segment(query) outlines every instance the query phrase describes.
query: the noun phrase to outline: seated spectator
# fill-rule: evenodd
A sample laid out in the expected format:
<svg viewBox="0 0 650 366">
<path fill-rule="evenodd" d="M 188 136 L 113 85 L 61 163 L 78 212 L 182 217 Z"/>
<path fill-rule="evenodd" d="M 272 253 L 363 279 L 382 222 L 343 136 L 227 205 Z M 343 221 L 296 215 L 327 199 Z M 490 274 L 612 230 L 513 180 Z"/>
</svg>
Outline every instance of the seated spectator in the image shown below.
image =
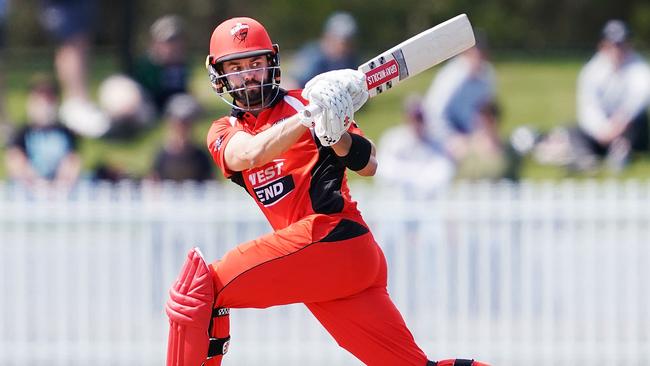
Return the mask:
<svg viewBox="0 0 650 366">
<path fill-rule="evenodd" d="M 175 93 L 186 93 L 189 73 L 187 62 L 186 42 L 184 24 L 180 17 L 173 15 L 168 15 L 160 18 L 154 22 L 150 29 L 151 40 L 147 54 L 137 61 L 134 70 L 134 78 L 145 90 L 153 102 L 159 115 L 164 113 L 168 101 Z"/>
<path fill-rule="evenodd" d="M 426 94 L 424 105 L 425 118 L 430 132 L 435 140 L 442 144 L 456 162 L 457 170 L 457 178 L 478 180 L 483 179 L 518 179 L 520 159 L 509 144 L 504 144 L 499 135 L 499 110 L 496 99 L 496 82 L 494 70 L 489 60 L 487 40 L 482 32 L 476 32 L 476 45 L 447 63 L 436 76 Z"/>
<path fill-rule="evenodd" d="M 587 164 L 577 163 L 585 167 L 596 158 L 605 157 L 613 170 L 620 170 L 626 163 L 631 151 L 648 151 L 648 116 L 647 109 L 650 103 L 650 68 L 645 60 L 634 50 L 629 41 L 629 30 L 624 22 L 617 20 L 612 20 L 607 22 L 602 31 L 602 36 L 597 52 L 583 68 L 578 78 L 577 97 L 578 127 L 570 133 L 573 155 Z"/>
<path fill-rule="evenodd" d="M 531 149 L 536 160 L 543 164 L 567 166 L 571 170 L 581 172 L 594 172 L 599 166 L 602 157 L 613 172 L 619 172 L 627 163 L 632 152 L 648 150 L 648 107 L 650 103 L 650 68 L 645 60 L 632 47 L 629 40 L 630 32 L 625 23 L 619 20 L 609 20 L 603 28 L 597 52 L 582 69 L 578 77 L 577 92 L 577 125 L 568 128 L 561 126 L 540 137 Z"/>
<path fill-rule="evenodd" d="M 30 187 L 45 184 L 69 189 L 78 179 L 81 168 L 81 160 L 77 152 L 77 140 L 71 131 L 59 123 L 57 117 L 59 101 L 59 94 L 58 89 L 54 81 L 47 77 L 37 76 L 31 84 L 27 100 L 27 122 L 23 128 L 19 130 L 9 143 L 5 156 L 9 175 L 15 181 Z"/>
<path fill-rule="evenodd" d="M 308 81 L 318 74 L 332 70 L 349 68 L 356 69 L 358 66 L 358 60 L 356 52 L 355 39 L 357 31 L 357 25 L 355 20 L 349 13 L 343 12 L 336 12 L 329 17 L 325 23 L 322 35 L 320 39 L 306 44 L 297 54 L 295 60 L 295 68 L 296 72 L 294 78 L 299 87 L 303 87 Z"/>
<path fill-rule="evenodd" d="M 99 104 L 110 121 L 110 127 L 101 137 L 113 139 L 127 139 L 136 137 L 141 132 L 154 125 L 155 111 L 153 106 L 139 84 L 128 76 L 120 74 L 115 74 L 108 77 L 99 84 L 98 93 Z"/>
<path fill-rule="evenodd" d="M 496 103 L 487 103 L 479 110 L 476 119 L 476 125 L 473 132 L 467 136 L 467 141 L 463 145 L 462 154 L 456 154 L 463 157 L 457 161 L 457 178 L 473 180 L 499 180 L 503 179 L 518 180 L 521 158 L 510 144 L 504 142 L 499 135 L 499 121 L 500 113 Z"/>
<path fill-rule="evenodd" d="M 442 144 L 456 163 L 457 171 L 456 178 L 477 180 L 484 179 L 518 179 L 519 158 L 509 144 L 504 143 L 499 136 L 499 110 L 496 99 L 496 82 L 494 70 L 489 60 L 488 44 L 485 35 L 479 31 L 476 35 L 476 46 L 466 51 L 446 64 L 435 77 L 425 97 L 424 110 L 428 128 L 434 140 Z"/>
<path fill-rule="evenodd" d="M 459 160 L 463 159 L 472 135 L 477 129 L 480 123 L 482 110 L 488 105 L 495 103 L 496 93 L 495 77 L 493 68 L 488 60 L 487 43 L 481 33 L 477 33 L 477 45 L 447 63 L 437 74 L 425 96 L 424 105 L 424 113 L 427 125 L 435 140 L 445 144 L 445 148 L 452 153 L 454 159 Z"/>
<path fill-rule="evenodd" d="M 200 107 L 194 98 L 186 94 L 177 94 L 169 101 L 165 115 L 167 123 L 167 134 L 164 144 L 155 157 L 152 174 L 152 178 L 156 180 L 166 180 L 181 181 L 190 180 L 200 182 L 213 178 L 211 159 L 205 150 L 191 142 L 191 129 L 194 122 L 199 116 L 201 111 Z"/>
<path fill-rule="evenodd" d="M 445 188 L 451 181 L 455 174 L 455 164 L 442 145 L 433 140 L 427 132 L 422 113 L 421 97 L 417 96 L 410 96 L 405 101 L 403 123 L 386 131 L 381 138 L 378 145 L 378 159 L 381 163 L 378 168 L 376 177 L 380 183 L 401 188 L 406 193 L 415 197 L 428 197 Z"/>
</svg>

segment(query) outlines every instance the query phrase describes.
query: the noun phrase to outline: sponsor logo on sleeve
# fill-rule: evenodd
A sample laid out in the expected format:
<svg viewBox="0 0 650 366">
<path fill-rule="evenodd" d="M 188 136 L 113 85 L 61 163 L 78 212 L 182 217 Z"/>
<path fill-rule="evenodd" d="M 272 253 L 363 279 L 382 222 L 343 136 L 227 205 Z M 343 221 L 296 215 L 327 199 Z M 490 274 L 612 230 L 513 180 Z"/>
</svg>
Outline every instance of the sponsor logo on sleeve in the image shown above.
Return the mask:
<svg viewBox="0 0 650 366">
<path fill-rule="evenodd" d="M 223 135 L 221 135 L 214 141 L 213 146 L 213 150 L 214 152 L 218 152 L 221 149 L 223 141 Z"/>
</svg>

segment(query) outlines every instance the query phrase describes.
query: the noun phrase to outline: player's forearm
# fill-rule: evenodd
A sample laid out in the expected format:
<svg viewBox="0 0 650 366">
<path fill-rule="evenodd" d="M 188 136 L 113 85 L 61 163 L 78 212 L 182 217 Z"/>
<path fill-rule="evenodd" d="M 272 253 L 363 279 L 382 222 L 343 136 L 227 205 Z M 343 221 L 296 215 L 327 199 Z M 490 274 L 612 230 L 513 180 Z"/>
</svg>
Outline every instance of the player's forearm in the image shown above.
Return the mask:
<svg viewBox="0 0 650 366">
<path fill-rule="evenodd" d="M 247 163 L 249 169 L 263 165 L 271 161 L 289 149 L 305 132 L 307 128 L 301 124 L 297 115 L 289 118 L 281 123 L 277 124 L 266 130 L 251 137 L 246 143 L 241 154 L 241 159 Z"/>
<path fill-rule="evenodd" d="M 371 177 L 375 175 L 378 167 L 378 163 L 376 157 L 371 155 L 369 159 L 368 164 L 362 169 L 356 172 L 358 175 L 362 176 Z"/>
<path fill-rule="evenodd" d="M 331 146 L 337 156 L 342 157 L 342 156 L 346 156 L 349 152 L 351 146 L 352 140 L 350 134 L 347 132 L 342 135 L 340 140 L 338 142 Z"/>
</svg>

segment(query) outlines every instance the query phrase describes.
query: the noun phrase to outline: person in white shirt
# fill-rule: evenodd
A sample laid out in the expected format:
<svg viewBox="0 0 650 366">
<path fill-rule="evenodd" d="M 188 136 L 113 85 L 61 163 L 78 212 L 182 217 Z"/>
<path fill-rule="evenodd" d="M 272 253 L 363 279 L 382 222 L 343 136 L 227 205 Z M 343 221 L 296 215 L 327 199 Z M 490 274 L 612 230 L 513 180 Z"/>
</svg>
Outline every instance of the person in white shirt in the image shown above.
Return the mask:
<svg viewBox="0 0 650 366">
<path fill-rule="evenodd" d="M 650 103 L 650 66 L 632 47 L 629 41 L 630 33 L 625 23 L 619 20 L 609 20 L 603 28 L 601 40 L 596 53 L 580 72 L 577 87 L 577 113 L 578 125 L 571 135 L 571 142 L 575 153 L 579 156 L 587 156 L 606 157 L 609 162 L 620 166 L 624 165 L 631 151 L 648 151 L 648 117 L 647 110 Z"/>
</svg>

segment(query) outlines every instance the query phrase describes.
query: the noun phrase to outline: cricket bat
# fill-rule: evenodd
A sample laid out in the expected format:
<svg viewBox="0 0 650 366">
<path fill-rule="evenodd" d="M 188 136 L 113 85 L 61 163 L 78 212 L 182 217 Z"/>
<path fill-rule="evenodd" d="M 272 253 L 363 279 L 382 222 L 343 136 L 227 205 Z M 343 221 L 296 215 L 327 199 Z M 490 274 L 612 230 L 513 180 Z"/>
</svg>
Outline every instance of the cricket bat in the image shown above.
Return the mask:
<svg viewBox="0 0 650 366">
<path fill-rule="evenodd" d="M 391 88 L 397 84 L 418 74 L 470 48 L 475 45 L 475 39 L 472 27 L 465 13 L 457 16 L 420 33 L 406 40 L 386 51 L 376 56 L 357 68 L 366 75 L 366 84 L 370 98 L 374 97 Z M 308 116 L 320 113 L 320 107 L 311 104 L 306 107 L 304 114 Z"/>
</svg>

